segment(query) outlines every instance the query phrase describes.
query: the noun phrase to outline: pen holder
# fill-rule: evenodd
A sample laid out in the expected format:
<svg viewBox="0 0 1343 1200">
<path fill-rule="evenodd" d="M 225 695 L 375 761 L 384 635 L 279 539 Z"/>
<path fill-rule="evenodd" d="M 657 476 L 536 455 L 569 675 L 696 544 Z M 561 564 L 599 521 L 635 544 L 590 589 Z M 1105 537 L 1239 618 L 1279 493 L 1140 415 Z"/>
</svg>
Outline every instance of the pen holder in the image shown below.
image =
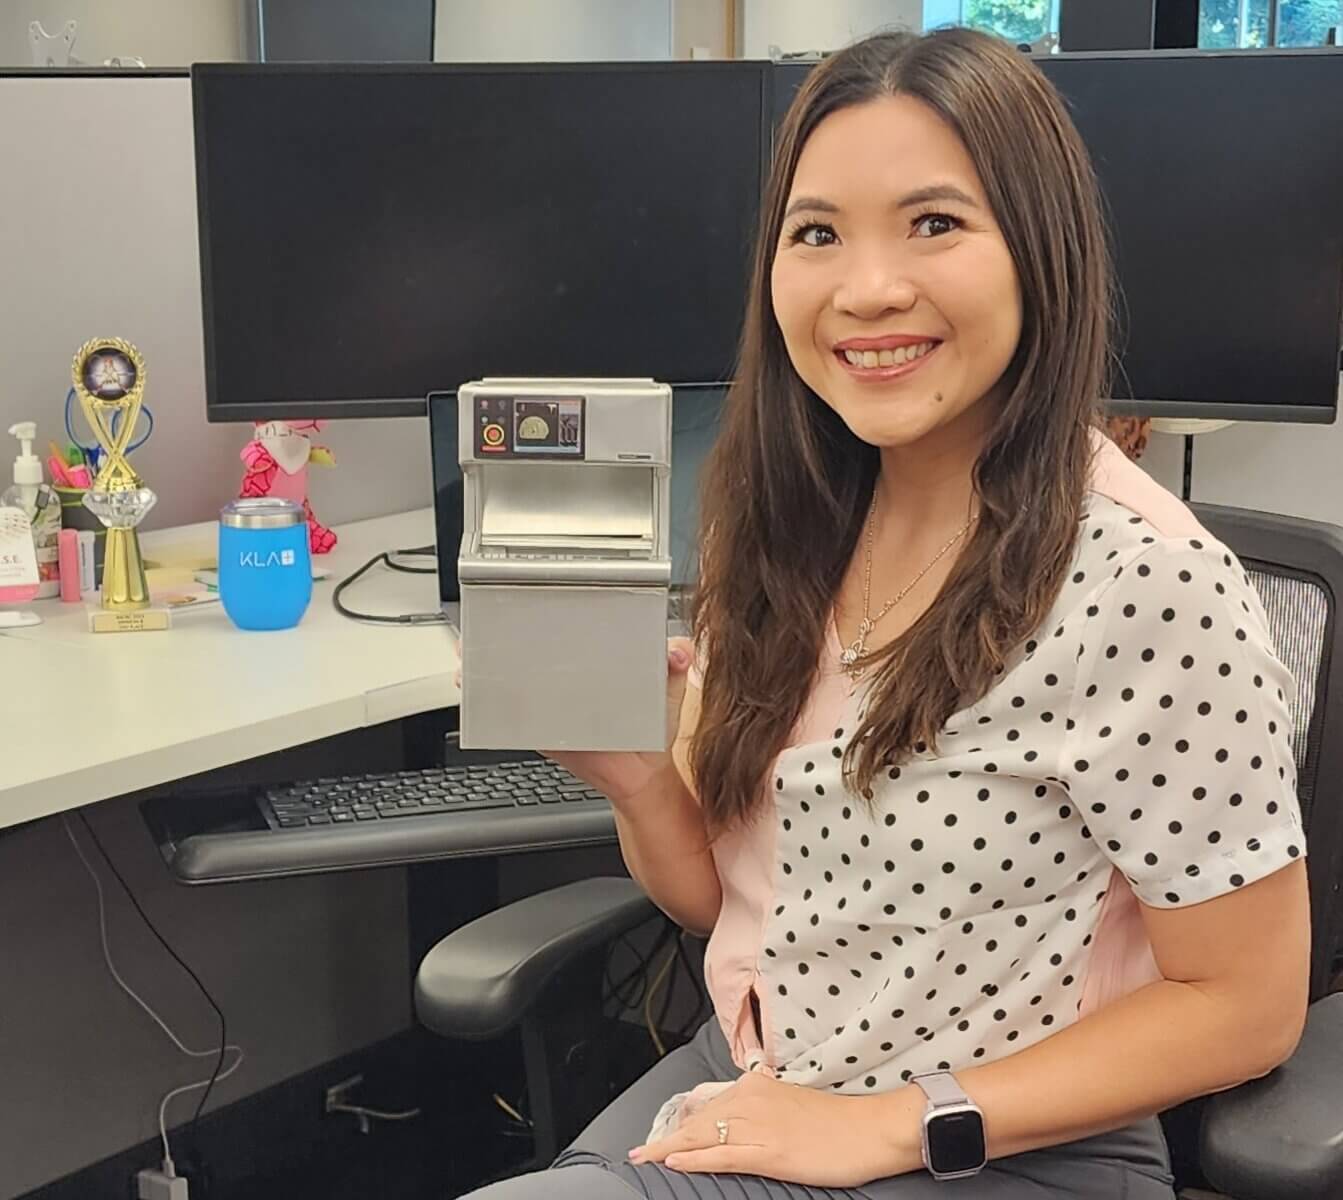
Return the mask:
<svg viewBox="0 0 1343 1200">
<path fill-rule="evenodd" d="M 54 489 L 60 499 L 62 528 L 79 531 L 88 530 L 94 533 L 95 588 L 101 585 L 107 538 L 107 529 L 98 518 L 82 504 L 85 489 L 56 486 Z"/>
<path fill-rule="evenodd" d="M 303 506 L 293 501 L 271 497 L 237 499 L 224 506 L 220 513 L 218 547 L 218 581 L 220 601 L 233 624 L 244 630 L 276 630 L 296 626 L 309 605 L 312 589 L 311 566 L 307 519 Z"/>
</svg>

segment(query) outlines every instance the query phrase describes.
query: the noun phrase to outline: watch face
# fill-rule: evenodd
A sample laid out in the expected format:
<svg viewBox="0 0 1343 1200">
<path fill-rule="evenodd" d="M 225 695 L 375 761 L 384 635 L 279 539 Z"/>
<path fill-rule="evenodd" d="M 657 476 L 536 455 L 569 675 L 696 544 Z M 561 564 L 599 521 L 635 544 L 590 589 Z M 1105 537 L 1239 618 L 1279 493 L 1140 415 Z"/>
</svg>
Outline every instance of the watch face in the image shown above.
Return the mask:
<svg viewBox="0 0 1343 1200">
<path fill-rule="evenodd" d="M 935 1114 L 927 1125 L 929 1166 L 935 1174 L 951 1174 L 979 1170 L 986 1162 L 986 1148 L 982 1116 L 976 1111 L 954 1111 Z"/>
</svg>

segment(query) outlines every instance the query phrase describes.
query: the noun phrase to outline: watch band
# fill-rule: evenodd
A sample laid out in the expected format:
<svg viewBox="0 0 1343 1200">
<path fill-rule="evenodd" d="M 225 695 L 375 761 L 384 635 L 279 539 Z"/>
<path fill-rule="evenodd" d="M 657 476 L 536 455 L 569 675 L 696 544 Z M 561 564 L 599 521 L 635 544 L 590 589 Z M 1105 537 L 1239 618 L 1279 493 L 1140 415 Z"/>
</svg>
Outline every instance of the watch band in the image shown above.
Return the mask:
<svg viewBox="0 0 1343 1200">
<path fill-rule="evenodd" d="M 925 1094 L 934 1109 L 954 1104 L 968 1104 L 972 1102 L 950 1071 L 937 1071 L 912 1076 L 910 1082 L 917 1084 Z"/>
</svg>

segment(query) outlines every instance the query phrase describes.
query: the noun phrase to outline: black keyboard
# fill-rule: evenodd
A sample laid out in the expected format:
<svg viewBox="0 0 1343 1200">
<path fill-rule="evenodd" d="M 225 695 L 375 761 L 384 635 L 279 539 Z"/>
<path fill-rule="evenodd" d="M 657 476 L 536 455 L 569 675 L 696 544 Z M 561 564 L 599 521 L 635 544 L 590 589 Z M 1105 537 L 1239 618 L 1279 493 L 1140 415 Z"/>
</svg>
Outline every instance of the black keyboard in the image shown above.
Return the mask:
<svg viewBox="0 0 1343 1200">
<path fill-rule="evenodd" d="M 616 841 L 613 812 L 606 798 L 548 760 L 533 755 L 521 760 L 364 775 L 332 776 L 217 797 L 208 803 L 194 798 L 145 802 L 146 818 L 177 879 L 189 883 L 220 882 L 609 843 Z"/>
<path fill-rule="evenodd" d="M 271 829 L 285 830 L 449 814 L 472 814 L 483 810 L 573 805 L 608 805 L 605 797 L 547 759 L 496 764 L 431 768 L 376 775 L 328 777 L 270 789 L 260 799 L 261 810 Z"/>
</svg>

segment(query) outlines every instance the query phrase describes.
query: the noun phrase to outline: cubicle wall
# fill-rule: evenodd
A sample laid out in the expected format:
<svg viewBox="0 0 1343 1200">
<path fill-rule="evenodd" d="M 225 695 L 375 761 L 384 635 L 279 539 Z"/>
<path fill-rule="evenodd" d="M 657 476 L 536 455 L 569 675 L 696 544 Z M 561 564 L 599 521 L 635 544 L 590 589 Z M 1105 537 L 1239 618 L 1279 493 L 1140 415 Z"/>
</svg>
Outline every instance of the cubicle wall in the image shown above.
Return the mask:
<svg viewBox="0 0 1343 1200">
<path fill-rule="evenodd" d="M 159 1100 L 168 1090 L 209 1076 L 213 1061 L 184 1058 L 114 982 L 102 960 L 96 892 L 57 817 L 0 832 L 0 1114 L 0 1200 L 9 1200 L 156 1136 Z M 172 880 L 132 801 L 111 799 L 83 811 L 145 911 L 216 997 L 228 1020 L 229 1040 L 243 1047 L 247 1058 L 237 1073 L 212 1090 L 210 1111 L 402 1032 L 411 1025 L 405 872 L 382 870 L 189 889 Z M 71 823 L 103 881 L 111 952 L 119 971 L 193 1050 L 217 1046 L 218 1023 L 198 991 L 149 934 L 72 814 Z M 168 1114 L 170 1131 L 190 1118 L 199 1093 L 175 1101 Z"/>
<path fill-rule="evenodd" d="M 18 419 L 35 418 L 42 438 L 59 437 L 72 353 L 89 336 L 122 335 L 136 342 L 147 357 L 148 403 L 158 420 L 155 435 L 135 459 L 161 498 L 148 526 L 208 519 L 236 488 L 247 427 L 206 425 L 189 83 L 186 77 L 129 75 L 110 78 L 0 77 L 0 477 L 6 483 L 13 455 L 2 432 Z M 109 978 L 99 950 L 95 891 L 55 819 L 7 831 L 0 838 L 0 1064 L 0 1200 L 6 1200 L 156 1134 L 158 1096 L 201 1075 L 200 1062 L 181 1057 Z M 230 1017 L 230 1036 L 247 1047 L 248 1063 L 213 1093 L 211 1109 L 406 1029 L 409 1024 L 405 873 L 381 871 L 202 890 L 183 890 L 165 871 L 132 803 L 113 799 L 87 814 L 148 912 L 207 982 Z M 313 483 L 321 514 L 334 523 L 430 503 L 426 420 L 349 422 L 328 431 L 341 466 Z M 119 966 L 193 1047 L 209 1046 L 217 1030 L 209 1009 L 147 934 L 105 871 L 112 945 Z M 191 1104 L 181 1100 L 169 1115 L 172 1125 L 190 1116 Z M 88 683 L 71 679 L 72 704 Z"/>
<path fill-rule="evenodd" d="M 190 84 L 184 75 L 99 77 L 0 76 L 0 271 L 0 477 L 6 481 L 12 456 L 2 432 L 18 419 L 35 419 L 42 439 L 63 437 L 63 406 L 74 351 L 91 336 L 125 336 L 143 350 L 147 366 L 146 401 L 156 420 L 155 434 L 134 460 L 160 498 L 146 528 L 210 519 L 235 492 L 242 472 L 237 453 L 250 436 L 250 425 L 206 425 Z M 323 437 L 335 450 L 337 470 L 313 472 L 314 503 L 329 524 L 424 506 L 431 502 L 426 422 L 420 419 L 334 424 Z"/>
</svg>

